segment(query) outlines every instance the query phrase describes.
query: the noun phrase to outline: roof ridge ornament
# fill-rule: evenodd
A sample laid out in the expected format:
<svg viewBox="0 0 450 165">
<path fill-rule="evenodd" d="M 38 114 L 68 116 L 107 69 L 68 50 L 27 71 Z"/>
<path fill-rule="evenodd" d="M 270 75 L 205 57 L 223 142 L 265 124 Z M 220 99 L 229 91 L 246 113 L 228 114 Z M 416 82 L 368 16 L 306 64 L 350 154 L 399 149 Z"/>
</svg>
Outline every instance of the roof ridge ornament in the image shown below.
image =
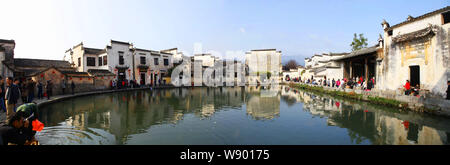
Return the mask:
<svg viewBox="0 0 450 165">
<path fill-rule="evenodd" d="M 391 26 L 389 24 L 384 18 L 383 21 L 381 24 L 382 25 L 384 30 L 385 30 Z"/>
<path fill-rule="evenodd" d="M 407 21 L 410 21 L 415 20 L 413 19 L 415 18 L 410 15 L 408 15 Z"/>
<path fill-rule="evenodd" d="M 383 48 L 383 44 L 384 40 L 382 35 L 380 34 L 379 33 L 378 46 L 379 48 Z"/>
</svg>

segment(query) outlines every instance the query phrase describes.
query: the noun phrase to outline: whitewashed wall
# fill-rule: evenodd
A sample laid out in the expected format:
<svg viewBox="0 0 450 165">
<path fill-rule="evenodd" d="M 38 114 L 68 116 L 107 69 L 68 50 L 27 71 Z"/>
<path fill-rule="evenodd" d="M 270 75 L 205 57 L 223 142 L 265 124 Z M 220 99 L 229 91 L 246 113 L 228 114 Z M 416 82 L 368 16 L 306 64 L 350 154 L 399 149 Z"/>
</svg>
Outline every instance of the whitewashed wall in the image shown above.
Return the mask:
<svg viewBox="0 0 450 165">
<path fill-rule="evenodd" d="M 116 74 L 117 74 L 117 70 L 116 72 L 115 70 L 117 66 L 122 67 L 127 67 L 131 70 L 129 73 L 128 69 L 125 73 L 126 76 L 125 76 L 127 80 L 132 80 L 133 78 L 133 62 L 132 64 L 133 57 L 133 53 L 130 49 L 130 45 L 111 42 L 111 47 L 107 49 L 108 59 L 108 67 L 113 69 L 114 70 L 109 70 L 112 72 Z M 124 61 L 124 65 L 119 65 L 119 51 L 123 52 Z M 118 79 L 118 76 L 115 78 Z"/>
<path fill-rule="evenodd" d="M 377 70 L 378 78 L 377 88 L 383 89 L 394 90 L 401 88 L 410 77 L 410 66 L 419 65 L 420 67 L 420 78 L 421 88 L 430 90 L 433 93 L 439 95 L 444 96 L 447 88 L 447 84 L 449 68 L 449 35 L 450 23 L 442 25 L 441 14 L 437 14 L 427 18 L 402 25 L 393 29 L 393 35 L 389 37 L 387 32 L 384 33 L 385 42 L 384 45 L 385 49 L 383 61 L 378 66 Z M 396 36 L 413 32 L 426 28 L 429 24 L 436 25 L 439 27 L 437 34 L 431 38 L 431 45 L 428 60 L 428 64 L 425 64 L 425 58 L 417 58 L 403 59 L 403 66 L 402 63 L 402 59 L 401 55 L 400 44 L 393 44 L 392 38 Z"/>
</svg>

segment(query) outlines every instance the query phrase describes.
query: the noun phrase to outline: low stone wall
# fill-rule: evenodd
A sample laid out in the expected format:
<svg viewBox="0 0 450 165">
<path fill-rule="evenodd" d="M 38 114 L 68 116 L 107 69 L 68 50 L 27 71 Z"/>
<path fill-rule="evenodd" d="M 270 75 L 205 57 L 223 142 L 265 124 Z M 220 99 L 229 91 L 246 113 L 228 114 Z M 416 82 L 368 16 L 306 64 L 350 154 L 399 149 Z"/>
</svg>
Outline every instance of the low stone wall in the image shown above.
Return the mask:
<svg viewBox="0 0 450 165">
<path fill-rule="evenodd" d="M 180 87 L 168 86 L 159 86 L 155 87 L 151 87 L 153 88 L 148 87 L 142 88 L 131 88 L 125 89 L 107 90 L 100 90 L 87 92 L 77 93 L 73 95 L 70 95 L 56 96 L 56 98 L 50 100 L 46 100 L 39 102 L 37 102 L 39 108 L 46 105 L 62 101 L 69 99 L 86 96 L 93 95 L 104 94 L 108 93 L 123 92 L 134 91 L 143 90 L 165 89 L 178 88 Z"/>
</svg>

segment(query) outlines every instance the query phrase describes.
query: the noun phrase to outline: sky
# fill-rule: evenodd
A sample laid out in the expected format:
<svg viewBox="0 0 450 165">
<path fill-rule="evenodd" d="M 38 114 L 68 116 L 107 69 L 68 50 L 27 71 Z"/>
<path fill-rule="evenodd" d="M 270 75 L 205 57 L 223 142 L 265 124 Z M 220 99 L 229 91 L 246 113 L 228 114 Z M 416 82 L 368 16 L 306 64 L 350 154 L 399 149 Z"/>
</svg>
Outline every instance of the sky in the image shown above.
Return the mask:
<svg viewBox="0 0 450 165">
<path fill-rule="evenodd" d="M 192 55 L 194 51 L 194 45 L 201 45 L 202 51 L 221 53 L 222 57 L 229 58 L 243 59 L 242 55 L 238 53 L 226 56 L 227 51 L 242 52 L 257 49 L 270 49 L 274 48 L 283 52 L 282 58 L 284 62 L 290 59 L 294 59 L 300 64 L 304 65 L 304 58 L 320 53 L 335 52 L 350 52 L 350 45 L 354 33 L 363 33 L 368 39 L 369 46 L 377 44 L 379 34 L 383 33 L 381 23 L 384 18 L 392 25 L 405 21 L 408 15 L 416 17 L 444 7 L 450 5 L 450 0 L 397 0 L 393 1 L 381 0 L 311 0 L 307 1 L 299 0 L 0 0 L 0 39 L 12 39 L 16 40 L 15 58 L 29 58 L 62 60 L 65 51 L 83 41 L 85 47 L 105 48 L 111 39 L 133 43 L 135 47 L 154 50 L 168 49 L 177 47 L 187 55 Z"/>
</svg>

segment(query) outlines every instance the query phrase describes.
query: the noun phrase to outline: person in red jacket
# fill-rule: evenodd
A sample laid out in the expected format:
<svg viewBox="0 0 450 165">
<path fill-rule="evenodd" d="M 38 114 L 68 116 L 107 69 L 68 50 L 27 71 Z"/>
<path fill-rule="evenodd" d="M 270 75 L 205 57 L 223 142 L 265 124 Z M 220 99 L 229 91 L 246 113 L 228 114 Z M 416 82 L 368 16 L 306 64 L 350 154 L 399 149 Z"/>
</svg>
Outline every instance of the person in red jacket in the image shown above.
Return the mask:
<svg viewBox="0 0 450 165">
<path fill-rule="evenodd" d="M 411 91 L 409 90 L 411 89 L 409 80 L 406 80 L 406 84 L 404 85 L 405 91 L 405 95 L 409 95 Z"/>
</svg>

